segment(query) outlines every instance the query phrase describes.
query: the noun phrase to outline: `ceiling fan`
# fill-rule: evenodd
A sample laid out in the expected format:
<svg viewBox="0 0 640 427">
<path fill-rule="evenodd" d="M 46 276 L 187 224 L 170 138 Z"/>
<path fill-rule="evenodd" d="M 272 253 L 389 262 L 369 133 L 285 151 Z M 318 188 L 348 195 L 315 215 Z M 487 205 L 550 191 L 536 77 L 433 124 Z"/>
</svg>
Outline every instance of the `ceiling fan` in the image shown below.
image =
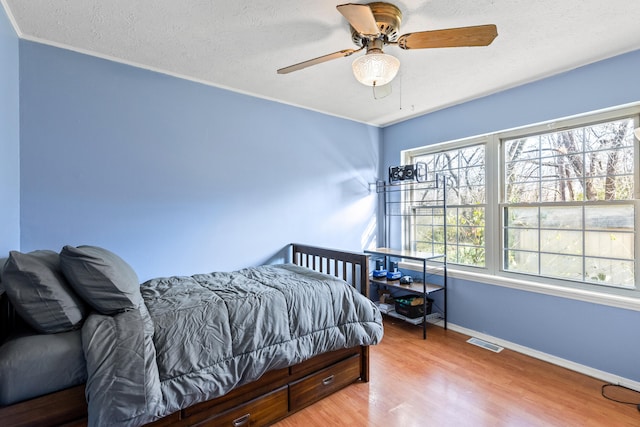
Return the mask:
<svg viewBox="0 0 640 427">
<path fill-rule="evenodd" d="M 405 50 L 412 49 L 476 46 L 488 46 L 497 36 L 497 27 L 492 24 L 408 33 L 398 37 L 402 16 L 401 11 L 393 4 L 382 2 L 375 2 L 367 4 L 358 4 L 350 3 L 336 6 L 337 10 L 349 21 L 353 41 L 359 48 L 342 50 L 276 70 L 278 74 L 286 74 L 338 58 L 345 57 L 366 49 L 366 54 L 356 59 L 353 63 L 354 75 L 358 81 L 369 86 L 381 86 L 387 84 L 396 76 L 400 64 L 398 59 L 383 52 L 383 47 L 387 45 L 396 45 Z"/>
</svg>

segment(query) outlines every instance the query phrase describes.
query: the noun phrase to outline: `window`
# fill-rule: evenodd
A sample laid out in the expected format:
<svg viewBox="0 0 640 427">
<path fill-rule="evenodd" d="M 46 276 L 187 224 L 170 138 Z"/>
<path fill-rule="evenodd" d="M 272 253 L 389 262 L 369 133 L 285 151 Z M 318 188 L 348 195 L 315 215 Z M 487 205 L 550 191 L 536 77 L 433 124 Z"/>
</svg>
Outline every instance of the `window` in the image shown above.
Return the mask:
<svg viewBox="0 0 640 427">
<path fill-rule="evenodd" d="M 446 225 L 447 261 L 463 271 L 472 268 L 493 276 L 581 287 L 596 285 L 597 289 L 634 289 L 638 270 L 635 261 L 638 170 L 638 154 L 633 131 L 639 124 L 640 106 L 488 135 L 478 138 L 424 147 L 405 152 L 405 163 L 425 162 L 430 172 L 447 176 L 447 212 Z M 404 234 L 405 246 L 427 251 L 442 248 L 445 236 L 442 225 L 429 220 L 429 216 L 417 216 L 404 224 L 411 231 Z"/>
<path fill-rule="evenodd" d="M 454 263 L 485 267 L 485 210 L 486 206 L 485 187 L 485 144 L 479 144 L 433 153 L 420 155 L 413 157 L 413 162 L 423 162 L 427 164 L 427 170 L 432 174 L 437 173 L 446 177 L 447 219 L 447 259 Z M 444 227 L 436 222 L 443 216 L 436 213 L 431 217 L 424 212 L 415 212 L 414 219 L 410 225 L 415 240 L 413 243 L 418 251 L 443 253 L 444 243 Z M 437 197 L 426 194 L 416 194 L 416 199 L 433 200 Z"/>
<path fill-rule="evenodd" d="M 505 139 L 502 144 L 504 168 L 502 216 L 503 220 L 503 270 L 542 276 L 628 288 L 634 287 L 634 205 L 632 201 L 634 192 L 634 120 L 630 118 L 519 138 Z"/>
</svg>

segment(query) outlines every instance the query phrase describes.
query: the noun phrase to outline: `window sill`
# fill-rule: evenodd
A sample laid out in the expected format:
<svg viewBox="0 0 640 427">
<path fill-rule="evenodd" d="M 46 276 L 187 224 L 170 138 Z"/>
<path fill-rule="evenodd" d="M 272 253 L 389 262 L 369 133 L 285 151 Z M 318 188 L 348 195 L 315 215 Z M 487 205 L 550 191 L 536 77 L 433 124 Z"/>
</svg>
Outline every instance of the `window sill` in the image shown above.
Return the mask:
<svg viewBox="0 0 640 427">
<path fill-rule="evenodd" d="M 637 292 L 633 291 L 620 290 L 620 294 L 612 293 L 618 290 L 612 290 L 612 292 L 602 292 L 586 289 L 579 289 L 567 286 L 556 285 L 518 279 L 510 277 L 500 276 L 452 268 L 450 264 L 447 268 L 448 277 L 458 279 L 466 280 L 520 290 L 571 299 L 619 308 L 637 311 L 640 311 L 640 297 L 621 294 L 624 292 Z M 422 271 L 422 266 L 412 265 L 408 263 L 402 263 L 400 267 L 416 271 Z"/>
</svg>

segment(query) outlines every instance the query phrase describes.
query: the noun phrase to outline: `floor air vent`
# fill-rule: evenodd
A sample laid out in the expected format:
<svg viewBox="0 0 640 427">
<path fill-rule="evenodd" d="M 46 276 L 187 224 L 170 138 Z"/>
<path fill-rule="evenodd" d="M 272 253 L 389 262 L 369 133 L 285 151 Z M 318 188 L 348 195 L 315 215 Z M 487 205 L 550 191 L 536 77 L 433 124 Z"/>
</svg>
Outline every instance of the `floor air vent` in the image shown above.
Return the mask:
<svg viewBox="0 0 640 427">
<path fill-rule="evenodd" d="M 497 345 L 483 340 L 478 338 L 473 337 L 466 341 L 467 342 L 474 345 L 481 347 L 494 352 L 497 353 L 501 352 L 503 349 L 503 347 Z"/>
</svg>

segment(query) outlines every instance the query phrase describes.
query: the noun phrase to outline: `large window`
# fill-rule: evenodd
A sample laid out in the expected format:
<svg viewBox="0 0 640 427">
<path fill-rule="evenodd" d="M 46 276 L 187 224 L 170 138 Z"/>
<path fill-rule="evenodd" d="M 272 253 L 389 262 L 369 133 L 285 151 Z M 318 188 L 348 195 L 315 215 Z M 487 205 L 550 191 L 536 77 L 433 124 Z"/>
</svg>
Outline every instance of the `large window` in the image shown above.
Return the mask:
<svg viewBox="0 0 640 427">
<path fill-rule="evenodd" d="M 576 286 L 591 286 L 634 290 L 638 272 L 635 257 L 637 219 L 638 153 L 633 131 L 639 124 L 640 107 L 572 119 L 489 135 L 467 141 L 458 141 L 419 148 L 405 153 L 404 162 L 426 162 L 430 172 L 447 176 L 447 204 L 446 235 L 448 262 L 464 270 L 471 266 L 492 275 Z M 440 249 L 445 238 L 442 226 L 426 219 L 409 221 L 404 225 L 412 231 L 404 234 L 407 246 L 425 250 Z"/>
<path fill-rule="evenodd" d="M 503 268 L 507 271 L 629 288 L 634 286 L 634 169 L 634 121 L 630 118 L 553 132 L 505 140 L 502 144 L 504 167 L 502 218 L 503 222 Z"/>
</svg>

